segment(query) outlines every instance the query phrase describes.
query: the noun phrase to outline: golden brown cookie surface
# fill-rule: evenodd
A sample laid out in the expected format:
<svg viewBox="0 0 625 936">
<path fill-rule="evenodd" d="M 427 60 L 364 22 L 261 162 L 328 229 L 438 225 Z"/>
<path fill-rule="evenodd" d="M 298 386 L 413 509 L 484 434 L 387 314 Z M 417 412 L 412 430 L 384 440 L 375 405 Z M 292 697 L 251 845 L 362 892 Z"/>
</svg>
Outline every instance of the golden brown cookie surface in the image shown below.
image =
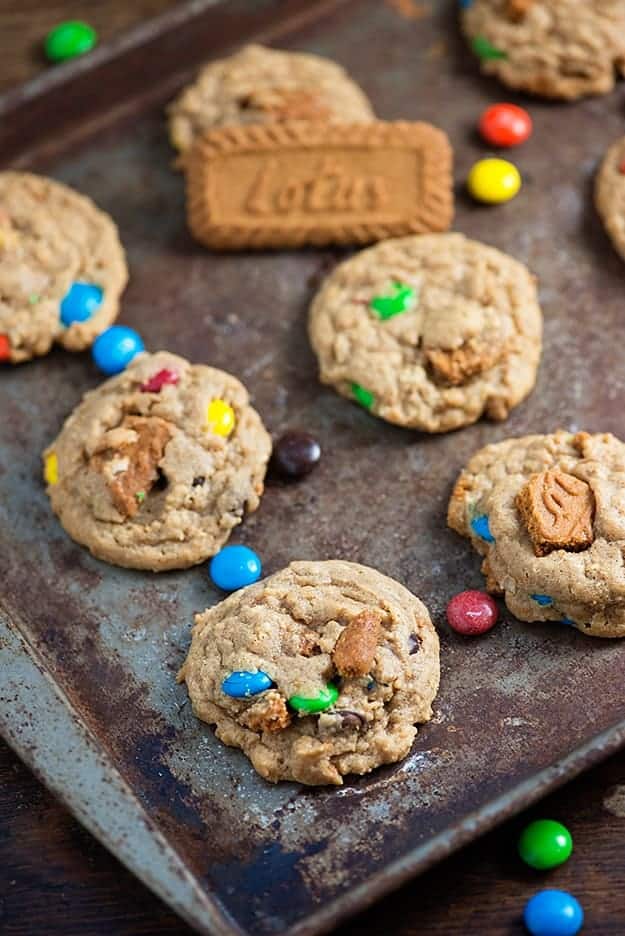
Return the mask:
<svg viewBox="0 0 625 936">
<path fill-rule="evenodd" d="M 447 511 L 450 527 L 470 539 L 475 549 L 485 557 L 483 568 L 489 590 L 504 595 L 507 606 L 519 619 L 527 621 L 549 620 L 567 624 L 593 636 L 612 637 L 625 636 L 625 576 L 623 565 L 625 546 L 625 444 L 611 435 L 561 432 L 523 437 L 489 445 L 475 454 L 458 479 Z"/>
<path fill-rule="evenodd" d="M 361 123 L 373 119 L 374 115 L 369 101 L 340 65 L 316 55 L 275 50 L 251 44 L 230 57 L 210 63 L 203 68 L 194 83 L 182 91 L 169 108 L 169 127 L 172 144 L 184 153 L 202 133 L 209 129 L 246 124 L 263 124 L 298 119 L 336 123 Z"/>
<path fill-rule="evenodd" d="M 185 680 L 196 716 L 216 727 L 217 736 L 227 745 L 241 748 L 261 775 L 270 781 L 293 780 L 308 784 L 341 784 L 348 773 L 364 774 L 385 763 L 393 763 L 407 755 L 416 734 L 415 724 L 429 720 L 439 681 L 439 642 L 425 606 L 400 584 L 368 567 L 344 561 L 298 562 L 260 582 L 236 592 L 216 606 L 196 616 L 191 646 L 179 678 Z M 321 698 L 326 700 L 320 707 L 313 704 Z"/>
<path fill-rule="evenodd" d="M 310 340 L 318 358 L 321 380 L 384 419 L 403 426 L 430 432 L 443 432 L 473 423 L 483 414 L 501 420 L 533 389 L 542 345 L 542 318 L 533 277 L 523 265 L 497 250 L 457 234 L 431 234 L 385 241 L 345 261 L 328 277 L 312 303 L 309 320 Z"/>
<path fill-rule="evenodd" d="M 237 379 L 222 371 L 202 365 L 192 365 L 183 358 L 164 352 L 138 355 L 125 371 L 84 396 L 44 455 L 50 502 L 66 532 L 99 558 L 117 565 L 157 571 L 191 566 L 215 554 L 227 540 L 233 527 L 241 522 L 244 511 L 257 509 L 272 443 L 257 413 L 250 405 L 247 391 Z"/>
<path fill-rule="evenodd" d="M 118 315 L 119 298 L 128 279 L 125 257 L 114 222 L 87 197 L 56 181 L 28 173 L 8 171 L 0 173 L 0 359 L 16 364 L 47 353 L 55 342 L 73 351 L 84 350 Z"/>
<path fill-rule="evenodd" d="M 480 61 L 482 71 L 496 76 L 510 87 L 547 97 L 569 99 L 608 92 L 614 87 L 616 76 L 625 74 L 625 0 L 471 0 L 464 7 L 462 14 L 463 29 Z"/>
</svg>

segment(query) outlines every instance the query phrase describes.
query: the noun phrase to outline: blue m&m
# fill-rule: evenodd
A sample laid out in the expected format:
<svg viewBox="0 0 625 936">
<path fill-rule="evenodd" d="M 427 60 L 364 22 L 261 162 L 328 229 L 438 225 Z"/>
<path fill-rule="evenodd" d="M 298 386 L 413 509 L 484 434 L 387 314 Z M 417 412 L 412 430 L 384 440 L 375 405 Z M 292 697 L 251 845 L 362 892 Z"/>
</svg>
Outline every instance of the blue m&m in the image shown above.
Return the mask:
<svg viewBox="0 0 625 936">
<path fill-rule="evenodd" d="M 100 334 L 93 344 L 92 351 L 93 360 L 99 369 L 109 376 L 117 374 L 123 371 L 133 359 L 137 355 L 145 350 L 143 341 L 136 331 L 126 326 L 114 325 Z"/>
<path fill-rule="evenodd" d="M 225 591 L 233 591 L 254 583 L 260 578 L 262 568 L 260 559 L 254 551 L 243 545 L 231 545 L 225 547 L 212 558 L 209 567 L 209 573 L 212 580 L 217 587 Z"/>
<path fill-rule="evenodd" d="M 100 306 L 103 299 L 103 291 L 98 285 L 82 282 L 74 282 L 61 302 L 60 311 L 61 323 L 67 327 L 76 322 L 82 322 L 90 319 Z"/>
<path fill-rule="evenodd" d="M 472 531 L 481 539 L 488 543 L 494 543 L 495 539 L 490 530 L 488 515 L 480 515 L 475 517 L 471 520 L 470 524 Z"/>
<path fill-rule="evenodd" d="M 531 599 L 536 602 L 539 606 L 544 607 L 552 606 L 554 602 L 553 598 L 548 595 L 535 593 L 530 595 Z"/>
<path fill-rule="evenodd" d="M 530 899 L 526 905 L 524 913 L 524 923 L 531 936 L 576 936 L 583 924 L 584 916 L 582 908 L 576 898 L 564 891 L 547 889 L 540 892 Z"/>
<path fill-rule="evenodd" d="M 235 671 L 228 676 L 222 683 L 222 691 L 227 695 L 234 698 L 246 698 L 266 691 L 273 686 L 273 682 L 267 674 L 261 671 L 249 672 L 251 671 Z"/>
</svg>

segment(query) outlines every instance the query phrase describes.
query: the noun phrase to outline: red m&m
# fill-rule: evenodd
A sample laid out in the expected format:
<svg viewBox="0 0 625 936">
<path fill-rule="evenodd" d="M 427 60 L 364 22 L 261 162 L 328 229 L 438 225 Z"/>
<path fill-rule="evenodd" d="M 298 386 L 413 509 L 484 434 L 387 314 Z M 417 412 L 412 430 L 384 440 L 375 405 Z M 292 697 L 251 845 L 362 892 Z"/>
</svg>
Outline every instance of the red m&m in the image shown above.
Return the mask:
<svg viewBox="0 0 625 936">
<path fill-rule="evenodd" d="M 497 605 L 490 595 L 477 590 L 468 590 L 455 595 L 447 605 L 447 619 L 451 628 L 460 634 L 472 636 L 483 634 L 491 629 L 497 621 L 498 615 Z"/>
<path fill-rule="evenodd" d="M 497 147 L 513 147 L 525 142 L 531 135 L 533 127 L 532 120 L 527 111 L 516 105 L 508 103 L 501 103 L 490 106 L 483 112 L 478 125 L 480 134 L 487 143 Z"/>
<path fill-rule="evenodd" d="M 0 361 L 9 361 L 11 357 L 11 349 L 10 342 L 8 336 L 4 334 L 0 334 Z"/>
</svg>

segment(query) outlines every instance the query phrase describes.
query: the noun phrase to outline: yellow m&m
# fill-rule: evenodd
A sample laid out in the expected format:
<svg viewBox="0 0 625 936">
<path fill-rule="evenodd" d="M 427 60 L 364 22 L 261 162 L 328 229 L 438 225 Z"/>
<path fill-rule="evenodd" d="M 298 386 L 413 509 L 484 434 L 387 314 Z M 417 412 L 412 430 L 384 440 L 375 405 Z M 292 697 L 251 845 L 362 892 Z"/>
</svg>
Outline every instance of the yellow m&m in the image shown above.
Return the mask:
<svg viewBox="0 0 625 936">
<path fill-rule="evenodd" d="M 209 404 L 207 410 L 207 419 L 208 429 L 215 434 L 226 437 L 230 435 L 235 426 L 235 414 L 233 408 L 222 399 L 214 399 Z"/>
<path fill-rule="evenodd" d="M 44 479 L 47 484 L 52 486 L 58 484 L 58 460 L 57 456 L 53 451 L 45 456 L 44 463 Z"/>
<path fill-rule="evenodd" d="M 479 201 L 489 204 L 497 204 L 507 202 L 517 195 L 521 187 L 522 182 L 520 173 L 514 164 L 506 160 L 498 158 L 484 158 L 473 165 L 468 177 L 467 186 L 472 197 Z"/>
</svg>

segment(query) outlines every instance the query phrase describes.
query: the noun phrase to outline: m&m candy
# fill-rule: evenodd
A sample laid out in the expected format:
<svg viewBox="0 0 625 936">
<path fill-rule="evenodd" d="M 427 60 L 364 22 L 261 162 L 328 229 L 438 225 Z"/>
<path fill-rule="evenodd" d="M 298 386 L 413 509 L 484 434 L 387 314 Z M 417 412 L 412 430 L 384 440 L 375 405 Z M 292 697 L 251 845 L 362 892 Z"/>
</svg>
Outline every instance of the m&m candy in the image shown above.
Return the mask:
<svg viewBox="0 0 625 936">
<path fill-rule="evenodd" d="M 10 342 L 8 336 L 4 334 L 0 334 L 0 362 L 5 362 L 10 360 L 11 354 L 11 349 Z"/>
<path fill-rule="evenodd" d="M 208 429 L 213 433 L 225 437 L 229 436 L 234 429 L 236 420 L 234 410 L 228 403 L 221 399 L 212 399 L 208 405 L 207 410 L 207 423 Z"/>
<path fill-rule="evenodd" d="M 470 523 L 470 526 L 473 532 L 481 539 L 488 543 L 494 543 L 495 539 L 490 530 L 489 519 L 487 515 L 478 515 L 473 518 Z"/>
<path fill-rule="evenodd" d="M 481 116 L 478 127 L 482 138 L 489 144 L 499 147 L 511 147 L 519 145 L 526 141 L 531 135 L 533 127 L 531 118 L 528 112 L 519 106 L 508 103 L 499 103 L 488 107 Z"/>
<path fill-rule="evenodd" d="M 506 52 L 493 45 L 487 38 L 482 35 L 477 35 L 471 41 L 471 47 L 475 55 L 481 60 L 505 60 L 508 56 Z"/>
<path fill-rule="evenodd" d="M 386 320 L 411 309 L 414 305 L 416 300 L 415 290 L 411 287 L 400 282 L 393 283 L 392 291 L 388 295 L 375 296 L 370 303 L 370 307 L 382 321 Z"/>
<path fill-rule="evenodd" d="M 486 593 L 476 590 L 468 590 L 455 595 L 448 604 L 446 613 L 448 622 L 451 628 L 460 634 L 472 636 L 485 633 L 494 627 L 498 618 L 498 608 L 492 597 Z"/>
<path fill-rule="evenodd" d="M 583 924 L 584 918 L 583 909 L 575 897 L 565 891 L 555 890 L 545 890 L 538 893 L 527 902 L 524 913 L 524 923 L 531 936 L 576 936 Z"/>
<path fill-rule="evenodd" d="M 318 463 L 321 456 L 321 448 L 316 439 L 310 433 L 294 430 L 289 430 L 278 439 L 274 446 L 271 459 L 271 469 L 273 473 L 287 480 L 297 480 L 309 474 Z"/>
<path fill-rule="evenodd" d="M 55 452 L 49 452 L 44 459 L 44 481 L 50 486 L 56 485 L 58 482 L 58 458 Z"/>
<path fill-rule="evenodd" d="M 61 323 L 67 327 L 76 322 L 82 322 L 88 320 L 97 310 L 102 303 L 103 295 L 102 289 L 97 285 L 81 282 L 74 282 L 61 302 L 60 313 Z"/>
<path fill-rule="evenodd" d="M 236 671 L 229 675 L 222 683 L 222 691 L 227 695 L 234 698 L 246 698 L 266 691 L 273 686 L 273 682 L 267 674 L 261 671 L 249 672 L 251 671 Z"/>
<path fill-rule="evenodd" d="M 530 823 L 521 834 L 518 844 L 519 855 L 526 864 L 538 870 L 547 870 L 558 866 L 567 861 L 573 850 L 572 838 L 567 828 L 559 822 L 543 819 Z"/>
<path fill-rule="evenodd" d="M 329 682 L 326 687 L 313 697 L 306 697 L 297 695 L 290 697 L 288 701 L 290 706 L 296 710 L 308 714 L 313 714 L 318 713 L 332 706 L 337 700 L 339 696 L 339 692 L 336 686 Z"/>
<path fill-rule="evenodd" d="M 59 24 L 49 32 L 44 41 L 44 49 L 47 59 L 53 62 L 59 62 L 80 56 L 91 50 L 97 42 L 97 33 L 93 28 L 83 21 L 66 21 Z"/>
<path fill-rule="evenodd" d="M 100 334 L 95 341 L 92 348 L 93 359 L 98 368 L 109 376 L 117 374 L 123 371 L 137 354 L 146 350 L 139 334 L 134 330 L 126 326 L 114 325 Z"/>
<path fill-rule="evenodd" d="M 140 391 L 147 393 L 159 393 L 164 386 L 170 385 L 174 386 L 178 384 L 180 377 L 175 371 L 165 368 L 156 373 L 141 384 Z"/>
<path fill-rule="evenodd" d="M 373 393 L 357 383 L 351 383 L 351 389 L 354 399 L 365 409 L 371 409 L 375 402 L 375 398 Z"/>
<path fill-rule="evenodd" d="M 548 607 L 554 604 L 553 598 L 544 594 L 534 593 L 530 595 L 531 599 L 536 602 L 539 606 L 544 607 Z"/>
<path fill-rule="evenodd" d="M 212 580 L 217 587 L 225 591 L 233 591 L 256 582 L 260 577 L 262 569 L 261 561 L 254 551 L 243 545 L 232 545 L 223 547 L 212 559 L 209 566 L 209 573 Z"/>
<path fill-rule="evenodd" d="M 491 157 L 477 161 L 472 168 L 468 176 L 467 185 L 469 191 L 473 198 L 487 204 L 497 204 L 507 202 L 517 195 L 521 187 L 522 182 L 519 170 L 507 160 Z"/>
</svg>

